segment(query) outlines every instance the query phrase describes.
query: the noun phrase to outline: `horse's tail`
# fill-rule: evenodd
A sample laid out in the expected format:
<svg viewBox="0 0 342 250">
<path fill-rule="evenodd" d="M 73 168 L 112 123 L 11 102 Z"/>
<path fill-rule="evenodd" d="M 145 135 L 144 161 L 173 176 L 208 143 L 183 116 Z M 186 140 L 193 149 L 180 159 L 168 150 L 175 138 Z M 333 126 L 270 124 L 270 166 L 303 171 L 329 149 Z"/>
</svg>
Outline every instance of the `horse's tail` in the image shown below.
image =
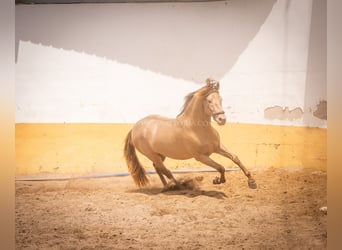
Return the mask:
<svg viewBox="0 0 342 250">
<path fill-rule="evenodd" d="M 130 131 L 127 135 L 125 141 L 124 151 L 124 155 L 128 168 L 129 171 L 135 183 L 138 187 L 146 186 L 149 182 L 145 170 L 140 163 L 137 157 L 135 148 L 132 142 L 132 131 Z"/>
</svg>

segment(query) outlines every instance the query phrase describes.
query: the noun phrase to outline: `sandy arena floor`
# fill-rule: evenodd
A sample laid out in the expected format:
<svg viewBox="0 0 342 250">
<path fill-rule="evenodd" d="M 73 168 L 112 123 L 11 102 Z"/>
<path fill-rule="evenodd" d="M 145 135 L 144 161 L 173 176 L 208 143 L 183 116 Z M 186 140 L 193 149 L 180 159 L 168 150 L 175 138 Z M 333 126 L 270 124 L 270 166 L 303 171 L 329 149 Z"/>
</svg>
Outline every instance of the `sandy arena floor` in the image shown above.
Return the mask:
<svg viewBox="0 0 342 250">
<path fill-rule="evenodd" d="M 150 175 L 151 185 L 142 189 L 135 188 L 131 176 L 87 179 L 76 179 L 65 181 L 16 181 L 16 249 L 194 249 L 327 249 L 327 215 L 319 209 L 327 204 L 327 195 L 326 170 L 308 169 L 252 169 L 259 188 L 254 190 L 248 188 L 247 179 L 241 171 L 226 172 L 227 183 L 213 186 L 212 181 L 217 173 L 176 174 L 176 178 L 186 180 L 191 184 L 188 189 L 175 191 L 161 192 L 162 185 L 157 175 Z"/>
</svg>

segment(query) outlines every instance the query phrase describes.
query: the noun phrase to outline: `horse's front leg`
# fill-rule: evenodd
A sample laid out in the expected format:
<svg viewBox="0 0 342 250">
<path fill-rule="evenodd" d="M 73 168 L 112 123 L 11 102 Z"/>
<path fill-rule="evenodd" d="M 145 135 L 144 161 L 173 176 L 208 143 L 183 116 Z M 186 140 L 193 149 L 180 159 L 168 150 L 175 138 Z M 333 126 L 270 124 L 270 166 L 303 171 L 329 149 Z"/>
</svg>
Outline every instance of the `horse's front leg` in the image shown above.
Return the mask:
<svg viewBox="0 0 342 250">
<path fill-rule="evenodd" d="M 213 184 L 219 184 L 224 183 L 226 182 L 225 177 L 225 168 L 221 165 L 212 160 L 209 156 L 200 154 L 202 155 L 200 155 L 196 156 L 195 159 L 209 166 L 214 168 L 221 174 L 220 178 L 218 177 L 217 177 L 213 180 Z"/>
<path fill-rule="evenodd" d="M 237 164 L 244 173 L 248 178 L 248 186 L 253 189 L 257 188 L 257 185 L 254 179 L 251 174 L 247 169 L 242 163 L 237 156 L 231 153 L 228 150 L 227 151 L 221 143 L 220 147 L 216 153 L 217 153 L 230 159 L 236 164 Z"/>
</svg>

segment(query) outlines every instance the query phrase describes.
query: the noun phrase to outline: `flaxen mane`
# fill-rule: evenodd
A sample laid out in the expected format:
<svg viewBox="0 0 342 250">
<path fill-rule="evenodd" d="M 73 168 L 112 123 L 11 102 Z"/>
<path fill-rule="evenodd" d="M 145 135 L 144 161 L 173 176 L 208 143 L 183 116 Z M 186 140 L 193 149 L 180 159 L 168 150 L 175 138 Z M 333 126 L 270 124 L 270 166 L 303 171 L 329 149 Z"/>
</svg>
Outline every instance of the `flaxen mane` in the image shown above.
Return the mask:
<svg viewBox="0 0 342 250">
<path fill-rule="evenodd" d="M 185 110 L 188 106 L 192 99 L 195 95 L 198 96 L 205 97 L 214 92 L 218 92 L 219 88 L 219 82 L 215 80 L 208 78 L 206 81 L 207 85 L 201 88 L 200 89 L 189 94 L 184 98 L 185 101 L 181 112 L 176 116 L 178 117 L 182 114 L 183 114 Z"/>
</svg>

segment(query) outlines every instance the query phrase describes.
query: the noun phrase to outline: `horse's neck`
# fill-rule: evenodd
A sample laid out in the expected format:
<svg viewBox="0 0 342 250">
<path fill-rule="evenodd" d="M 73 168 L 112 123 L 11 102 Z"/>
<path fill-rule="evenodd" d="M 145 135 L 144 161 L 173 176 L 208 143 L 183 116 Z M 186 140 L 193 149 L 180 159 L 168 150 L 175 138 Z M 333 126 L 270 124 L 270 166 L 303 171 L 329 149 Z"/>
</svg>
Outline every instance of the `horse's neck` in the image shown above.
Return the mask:
<svg viewBox="0 0 342 250">
<path fill-rule="evenodd" d="M 209 115 L 205 113 L 203 103 L 202 105 L 203 100 L 199 97 L 193 97 L 193 98 L 186 109 L 184 111 L 177 119 L 185 120 L 194 122 L 199 121 L 203 123 L 204 122 L 209 125 L 210 125 L 210 121 L 211 119 L 210 115 Z"/>
</svg>

